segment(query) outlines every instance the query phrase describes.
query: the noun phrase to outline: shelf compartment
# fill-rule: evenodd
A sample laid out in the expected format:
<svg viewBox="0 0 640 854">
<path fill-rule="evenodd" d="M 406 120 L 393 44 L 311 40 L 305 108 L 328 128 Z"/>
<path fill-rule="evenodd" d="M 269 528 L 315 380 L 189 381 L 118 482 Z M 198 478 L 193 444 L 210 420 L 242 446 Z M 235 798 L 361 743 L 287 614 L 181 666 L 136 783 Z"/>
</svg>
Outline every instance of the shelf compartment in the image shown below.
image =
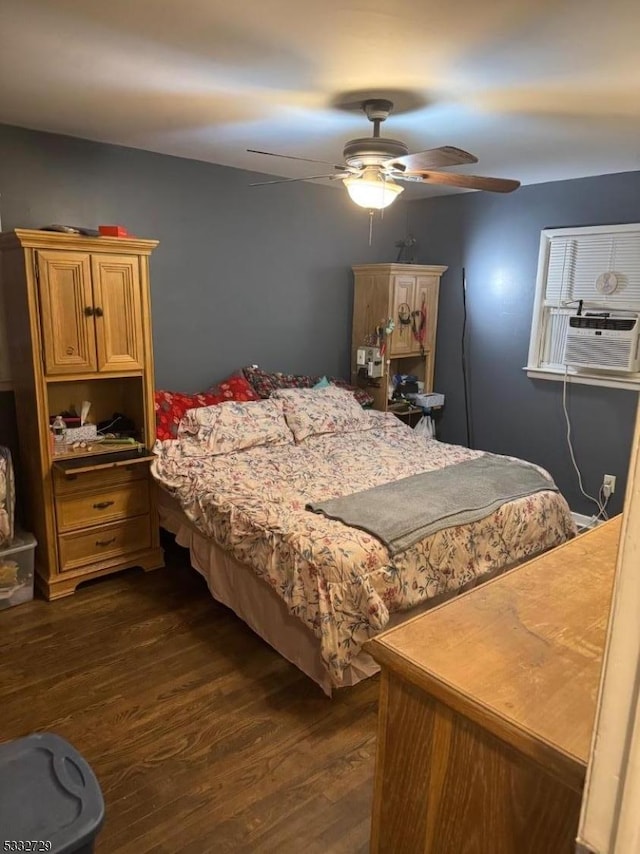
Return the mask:
<svg viewBox="0 0 640 854">
<path fill-rule="evenodd" d="M 83 401 L 90 401 L 89 421 L 96 424 L 112 422 L 114 414 L 122 414 L 132 422 L 133 438 L 142 440 L 147 435 L 147 429 L 143 380 L 142 376 L 130 376 L 117 378 L 69 379 L 48 383 L 46 387 L 47 403 L 47 415 L 50 423 L 56 415 L 74 410 L 79 414 Z M 129 450 L 136 447 L 125 444 L 121 446 L 86 442 L 91 447 L 74 449 L 70 446 L 62 446 L 62 452 L 56 453 L 56 447 L 50 452 L 52 462 L 64 458 L 112 453 L 117 450 Z"/>
</svg>

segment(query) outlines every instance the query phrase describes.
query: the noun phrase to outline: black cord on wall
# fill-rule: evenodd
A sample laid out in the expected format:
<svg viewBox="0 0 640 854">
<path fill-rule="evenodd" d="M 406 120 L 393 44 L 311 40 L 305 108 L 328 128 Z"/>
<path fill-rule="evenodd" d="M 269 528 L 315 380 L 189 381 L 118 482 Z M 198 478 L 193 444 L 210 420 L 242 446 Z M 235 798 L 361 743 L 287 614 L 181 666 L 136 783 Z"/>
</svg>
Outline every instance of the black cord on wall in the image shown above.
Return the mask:
<svg viewBox="0 0 640 854">
<path fill-rule="evenodd" d="M 470 415 L 468 385 L 467 367 L 466 346 L 467 309 L 466 298 L 466 292 L 467 288 L 466 281 L 466 272 L 464 266 L 462 269 L 462 287 L 463 309 L 463 320 L 461 346 L 462 368 L 464 393 L 466 432 L 467 447 L 472 447 L 471 420 Z"/>
</svg>

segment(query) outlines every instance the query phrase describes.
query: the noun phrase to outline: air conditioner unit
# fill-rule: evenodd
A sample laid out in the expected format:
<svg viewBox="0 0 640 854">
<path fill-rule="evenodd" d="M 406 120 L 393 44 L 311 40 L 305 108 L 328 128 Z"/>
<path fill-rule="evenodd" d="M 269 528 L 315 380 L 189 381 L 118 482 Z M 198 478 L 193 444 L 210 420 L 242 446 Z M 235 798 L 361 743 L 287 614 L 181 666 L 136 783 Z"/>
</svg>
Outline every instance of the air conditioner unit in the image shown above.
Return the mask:
<svg viewBox="0 0 640 854">
<path fill-rule="evenodd" d="M 640 317 L 637 315 L 607 314 L 587 314 L 570 317 L 564 352 L 564 361 L 567 365 L 575 367 L 620 372 L 640 372 Z"/>
</svg>

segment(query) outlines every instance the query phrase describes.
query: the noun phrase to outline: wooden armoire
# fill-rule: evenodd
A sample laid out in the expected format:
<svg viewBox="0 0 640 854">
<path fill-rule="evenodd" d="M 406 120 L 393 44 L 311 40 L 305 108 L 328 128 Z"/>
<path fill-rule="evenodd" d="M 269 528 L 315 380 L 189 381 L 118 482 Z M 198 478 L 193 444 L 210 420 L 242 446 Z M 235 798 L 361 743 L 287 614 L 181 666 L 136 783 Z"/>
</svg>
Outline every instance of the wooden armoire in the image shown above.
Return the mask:
<svg viewBox="0 0 640 854">
<path fill-rule="evenodd" d="M 163 566 L 155 494 L 149 469 L 155 432 L 153 389 L 154 380 L 149 287 L 149 257 L 158 241 L 129 238 L 89 237 L 36 230 L 17 229 L 0 235 L 0 268 L 19 436 L 21 477 L 18 484 L 25 526 L 34 532 L 38 543 L 35 554 L 38 587 L 48 600 L 72 594 L 79 583 L 126 567 L 140 566 L 147 570 Z M 79 415 L 83 400 L 91 403 L 90 420 L 96 424 L 124 415 L 138 444 L 87 442 L 87 447 L 53 446 L 49 422 L 55 415 L 75 409 Z"/>
<path fill-rule="evenodd" d="M 395 374 L 409 374 L 417 376 L 424 385 L 425 392 L 433 391 L 439 289 L 441 276 L 447 270 L 447 266 L 439 266 L 395 263 L 354 265 L 354 289 L 351 366 L 353 384 L 363 384 L 357 365 L 357 349 L 365 345 L 378 327 L 390 318 L 395 325 L 394 331 L 385 339 L 384 376 L 368 382 L 367 390 L 374 398 L 374 408 L 386 411 L 389 407 L 388 391 L 389 379 Z M 419 322 L 424 308 L 426 323 L 421 342 L 413 332 Z"/>
</svg>

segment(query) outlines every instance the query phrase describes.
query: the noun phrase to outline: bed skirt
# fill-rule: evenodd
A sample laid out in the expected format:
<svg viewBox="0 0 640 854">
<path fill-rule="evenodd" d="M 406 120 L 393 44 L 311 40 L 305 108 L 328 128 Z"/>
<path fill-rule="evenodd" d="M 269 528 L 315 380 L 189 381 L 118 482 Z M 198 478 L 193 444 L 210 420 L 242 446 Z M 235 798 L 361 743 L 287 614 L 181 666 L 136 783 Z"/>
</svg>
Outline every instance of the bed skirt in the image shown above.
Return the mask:
<svg viewBox="0 0 640 854">
<path fill-rule="evenodd" d="M 214 599 L 228 607 L 259 636 L 283 657 L 316 682 L 329 698 L 336 689 L 322 660 L 320 652 L 320 641 L 306 625 L 289 613 L 283 600 L 249 567 L 234 558 L 220 546 L 195 528 L 175 500 L 162 488 L 158 487 L 158 505 L 160 525 L 175 536 L 177 544 L 189 549 L 191 566 L 203 576 Z M 486 574 L 455 591 L 439 595 L 407 611 L 392 613 L 385 631 L 403 623 L 463 592 L 500 574 L 509 567 Z M 361 650 L 344 672 L 342 687 L 349 687 L 379 672 L 380 668 L 369 654 Z"/>
<path fill-rule="evenodd" d="M 171 496 L 159 488 L 158 493 L 158 507 L 161 526 L 175 535 L 177 544 L 189 549 L 191 564 L 205 579 L 213 598 L 228 607 L 257 634 L 280 654 L 320 686 L 328 697 L 334 688 L 321 658 L 319 639 L 298 619 L 288 612 L 285 604 L 253 570 L 235 559 L 194 527 Z M 380 668 L 366 652 L 360 652 L 344 673 L 344 687 L 350 686 L 377 673 Z"/>
</svg>

